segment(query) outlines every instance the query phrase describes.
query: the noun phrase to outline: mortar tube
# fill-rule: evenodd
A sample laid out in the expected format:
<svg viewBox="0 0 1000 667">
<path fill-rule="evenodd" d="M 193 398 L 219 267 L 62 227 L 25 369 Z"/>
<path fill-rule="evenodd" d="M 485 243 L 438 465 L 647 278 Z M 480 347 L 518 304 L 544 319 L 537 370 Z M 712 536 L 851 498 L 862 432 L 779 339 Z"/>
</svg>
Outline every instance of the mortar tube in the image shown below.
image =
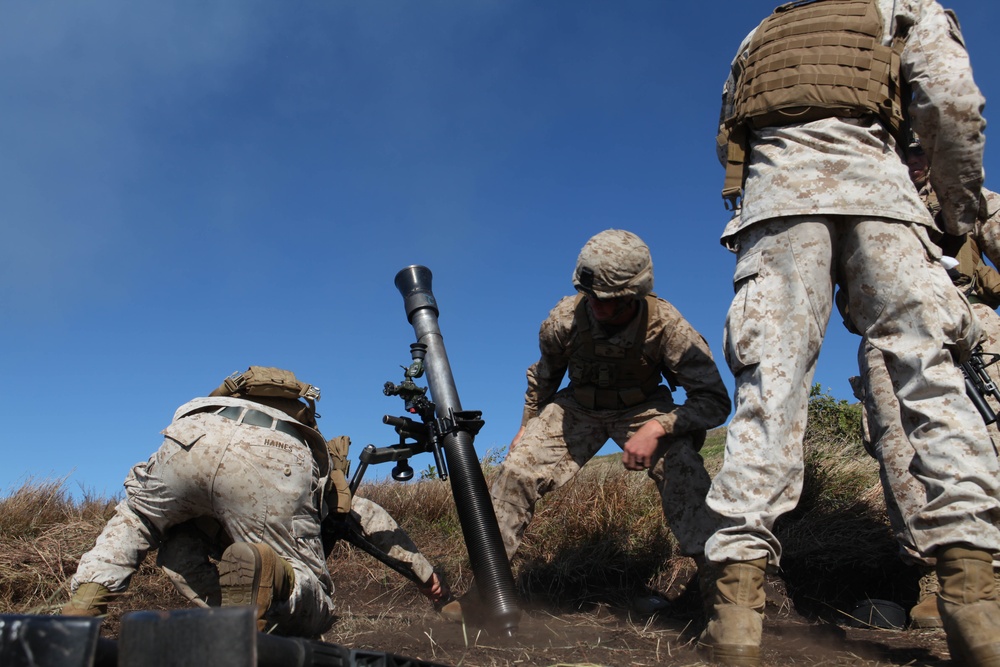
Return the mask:
<svg viewBox="0 0 1000 667">
<path fill-rule="evenodd" d="M 511 636 L 515 634 L 520 617 L 520 610 L 516 602 L 514 580 L 483 473 L 473 445 L 473 436 L 469 432 L 454 429 L 442 439 L 452 490 L 477 586 L 493 623 L 502 635 Z M 432 274 L 428 268 L 416 265 L 401 270 L 395 277 L 395 284 L 403 297 L 408 320 L 413 326 L 418 342 L 426 344 L 425 372 L 438 419 L 453 419 L 452 415 L 462 410 L 437 318 L 439 313 L 431 288 Z"/>
</svg>

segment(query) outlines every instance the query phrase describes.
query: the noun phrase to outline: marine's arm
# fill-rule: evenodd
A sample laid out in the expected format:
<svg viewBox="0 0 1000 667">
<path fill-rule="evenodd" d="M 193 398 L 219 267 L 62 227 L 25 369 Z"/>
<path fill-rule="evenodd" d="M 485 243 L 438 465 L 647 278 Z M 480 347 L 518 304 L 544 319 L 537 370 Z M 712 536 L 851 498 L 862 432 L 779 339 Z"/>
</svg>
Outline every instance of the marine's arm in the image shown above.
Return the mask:
<svg viewBox="0 0 1000 667">
<path fill-rule="evenodd" d="M 661 363 L 665 372 L 669 372 L 678 385 L 685 390 L 686 398 L 684 403 L 668 414 L 658 419 L 667 434 L 677 434 L 713 428 L 722 424 L 728 416 L 731 409 L 731 399 L 706 341 L 671 305 L 661 301 L 659 305 L 660 311 L 665 314 L 661 342 Z"/>
<path fill-rule="evenodd" d="M 667 434 L 665 429 L 661 423 L 654 419 L 645 423 L 630 437 L 623 447 L 622 463 L 627 470 L 643 470 L 652 465 L 652 458 L 659 446 L 661 438 Z"/>
<path fill-rule="evenodd" d="M 347 536 L 349 541 L 360 547 L 399 573 L 417 584 L 419 591 L 437 606 L 443 604 L 452 598 L 451 590 L 405 532 L 384 508 L 370 500 L 357 496 L 353 496 L 350 515 L 346 520 L 357 534 L 353 536 Z"/>
<path fill-rule="evenodd" d="M 651 342 L 660 354 L 661 369 L 686 390 L 686 401 L 668 413 L 646 423 L 630 438 L 623 448 L 623 465 L 629 470 L 641 470 L 651 465 L 653 455 L 659 444 L 661 437 L 705 430 L 720 425 L 728 415 L 731 407 L 729 395 L 706 342 L 668 303 L 658 302 L 658 315 L 650 318 L 650 334 L 647 339 L 647 347 Z"/>
<path fill-rule="evenodd" d="M 983 179 L 982 163 L 985 125 L 982 114 L 985 101 L 974 81 L 968 56 L 957 25 L 936 2 L 915 2 L 916 17 L 896 16 L 897 24 L 912 21 L 901 56 L 901 75 L 912 87 L 912 101 L 908 107 L 911 123 L 929 157 L 931 183 L 941 202 L 946 231 L 953 234 L 967 233 L 972 230 L 979 208 L 979 195 Z"/>
<path fill-rule="evenodd" d="M 351 507 L 351 516 L 360 528 L 361 536 L 385 554 L 402 563 L 411 571 L 416 579 L 425 584 L 432 583 L 433 567 L 421 553 L 410 537 L 398 524 L 384 508 L 368 499 L 354 495 Z"/>
<path fill-rule="evenodd" d="M 982 187 L 980 211 L 973 231 L 969 236 L 966 246 L 959 251 L 972 253 L 974 261 L 974 279 L 978 289 L 978 297 L 985 303 L 994 309 L 1000 306 L 1000 275 L 994 267 L 1000 266 L 1000 195 Z M 982 260 L 984 256 L 992 262 L 993 266 Z"/>
<path fill-rule="evenodd" d="M 974 236 L 979 248 L 995 267 L 1000 267 L 1000 194 L 982 187 L 982 192 L 985 208 L 984 215 L 977 221 Z"/>
<path fill-rule="evenodd" d="M 980 300 L 991 308 L 996 309 L 1000 304 L 1000 274 L 991 266 L 980 259 L 974 269 L 977 288 L 977 296 Z"/>
<path fill-rule="evenodd" d="M 555 306 L 540 327 L 539 337 L 540 359 L 526 370 L 528 387 L 525 396 L 525 402 L 522 420 L 522 427 L 542 409 L 554 396 L 563 380 L 569 363 L 569 348 L 575 297 L 566 297 Z"/>
</svg>

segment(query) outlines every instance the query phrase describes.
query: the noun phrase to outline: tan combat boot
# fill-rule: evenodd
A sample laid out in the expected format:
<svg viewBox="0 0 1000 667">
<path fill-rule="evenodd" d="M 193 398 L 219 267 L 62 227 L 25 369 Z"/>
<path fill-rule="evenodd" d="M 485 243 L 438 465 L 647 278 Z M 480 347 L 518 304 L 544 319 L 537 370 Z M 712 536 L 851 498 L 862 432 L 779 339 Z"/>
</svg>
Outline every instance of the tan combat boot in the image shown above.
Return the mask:
<svg viewBox="0 0 1000 667">
<path fill-rule="evenodd" d="M 67 603 L 62 607 L 61 614 L 65 616 L 90 617 L 96 618 L 107 614 L 108 603 L 112 595 L 109 589 L 103 585 L 98 583 L 89 582 L 80 584 Z"/>
<path fill-rule="evenodd" d="M 1000 667 L 1000 607 L 998 603 L 991 556 L 988 552 L 964 547 L 945 547 L 938 553 L 937 571 L 940 582 L 940 589 L 938 602 L 952 660 L 971 667 Z"/>
<path fill-rule="evenodd" d="M 464 615 L 461 603 L 458 599 L 452 599 L 441 605 L 435 605 L 435 609 L 444 620 L 454 623 L 464 623 Z"/>
<path fill-rule="evenodd" d="M 713 582 L 707 577 L 709 590 L 705 600 L 710 606 L 708 624 L 699 641 L 700 645 L 707 649 L 711 661 L 732 667 L 757 667 L 760 663 L 760 647 L 765 604 L 764 577 L 767 562 L 766 557 L 752 561 L 727 563 L 723 565 L 714 564 L 710 567 L 717 573 Z"/>
<path fill-rule="evenodd" d="M 259 543 L 236 542 L 224 551 L 218 566 L 222 606 L 234 606 L 251 605 L 256 606 L 258 630 L 263 631 L 265 627 L 264 617 L 273 602 L 287 599 L 294 584 L 294 572 L 288 562 L 278 556 L 269 545 Z"/>
<path fill-rule="evenodd" d="M 937 600 L 939 589 L 938 577 L 934 569 L 928 567 L 923 573 L 919 582 L 919 595 L 917 603 L 910 610 L 911 627 L 917 629 L 942 628 L 943 624 L 938 608 Z"/>
</svg>

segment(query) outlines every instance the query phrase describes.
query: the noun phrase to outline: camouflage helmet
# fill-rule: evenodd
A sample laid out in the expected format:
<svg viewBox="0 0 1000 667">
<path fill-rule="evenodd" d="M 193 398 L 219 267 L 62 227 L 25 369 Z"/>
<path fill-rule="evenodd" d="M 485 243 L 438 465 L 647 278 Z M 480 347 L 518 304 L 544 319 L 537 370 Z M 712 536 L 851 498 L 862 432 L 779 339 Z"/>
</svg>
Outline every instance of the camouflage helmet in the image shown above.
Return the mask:
<svg viewBox="0 0 1000 667">
<path fill-rule="evenodd" d="M 648 246 L 636 235 L 624 230 L 609 229 L 594 236 L 584 245 L 579 255 L 573 277 L 573 285 L 580 292 L 602 299 L 607 299 L 630 296 L 643 297 L 651 292 L 653 287 L 653 266 Z"/>
</svg>

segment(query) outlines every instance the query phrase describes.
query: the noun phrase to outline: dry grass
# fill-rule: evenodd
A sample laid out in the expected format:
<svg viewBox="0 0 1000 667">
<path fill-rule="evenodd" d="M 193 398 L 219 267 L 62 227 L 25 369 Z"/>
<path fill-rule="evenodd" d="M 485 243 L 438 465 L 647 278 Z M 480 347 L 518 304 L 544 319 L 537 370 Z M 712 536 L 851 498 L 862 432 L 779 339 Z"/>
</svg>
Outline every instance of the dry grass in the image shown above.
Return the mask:
<svg viewBox="0 0 1000 667">
<path fill-rule="evenodd" d="M 618 604 L 651 590 L 669 593 L 673 587 L 685 585 L 691 564 L 679 556 L 674 538 L 664 524 L 658 496 L 645 474 L 625 472 L 615 456 L 593 461 L 571 483 L 541 501 L 514 564 L 519 591 L 528 602 L 578 609 L 596 603 Z M 874 462 L 862 452 L 859 441 L 834 437 L 831 444 L 819 444 L 813 436 L 807 444 L 807 481 L 800 507 L 780 521 L 778 528 L 785 550 L 785 577 L 791 592 L 818 599 L 836 597 L 821 586 L 827 575 L 846 569 L 869 580 L 898 563 L 884 517 L 884 507 Z M 65 586 L 81 554 L 89 548 L 114 508 L 115 500 L 88 497 L 74 501 L 60 481 L 28 483 L 0 502 L 0 611 L 11 612 L 46 609 L 65 596 Z M 364 486 L 362 493 L 395 515 L 433 563 L 462 591 L 471 581 L 471 570 L 449 483 L 434 479 L 401 484 L 385 481 Z M 716 470 L 721 460 L 723 432 L 715 432 L 703 449 L 709 469 Z M 358 555 L 345 545 L 331 555 L 334 570 Z M 395 577 L 371 563 L 372 578 L 385 582 Z M 488 483 L 495 473 L 495 456 L 484 466 Z"/>
<path fill-rule="evenodd" d="M 116 501 L 86 496 L 80 501 L 73 500 L 65 488 L 64 480 L 38 481 L 28 480 L 22 487 L 0 501 L 0 611 L 22 613 L 43 613 L 55 609 L 65 601 L 68 578 L 75 570 L 80 555 L 92 545 L 100 529 L 113 512 Z"/>
<path fill-rule="evenodd" d="M 519 592 L 530 608 L 552 610 L 600 632 L 601 622 L 620 628 L 605 636 L 664 649 L 684 645 L 676 630 L 634 624 L 629 615 L 608 617 L 608 609 L 627 609 L 633 597 L 655 590 L 676 597 L 692 575 L 691 560 L 679 557 L 675 541 L 663 521 L 659 499 L 645 474 L 625 472 L 616 456 L 589 463 L 574 481 L 542 500 L 513 565 Z M 830 616 L 866 594 L 876 598 L 880 586 L 899 587 L 900 564 L 886 524 L 876 465 L 863 451 L 853 421 L 857 409 L 821 396 L 815 399 L 806 441 L 807 479 L 800 507 L 781 519 L 776 529 L 784 545 L 784 580 L 799 612 Z M 0 501 L 0 613 L 52 613 L 67 598 L 67 585 L 82 553 L 89 549 L 112 511 L 117 500 L 92 497 L 73 499 L 62 481 L 30 481 Z M 330 641 L 376 645 L 388 634 L 415 632 L 430 610 L 411 585 L 361 552 L 340 544 L 331 555 L 340 617 Z M 406 484 L 384 482 L 365 485 L 362 493 L 395 516 L 433 563 L 462 592 L 472 581 L 471 569 L 448 481 L 423 480 Z M 149 559 L 135 576 L 129 591 L 118 600 L 104 626 L 113 637 L 121 614 L 134 609 L 158 609 L 188 606 Z M 711 432 L 702 453 L 712 474 L 721 464 L 725 430 Z M 483 464 L 488 483 L 495 473 L 498 456 L 493 452 Z M 507 664 L 508 655 L 495 663 L 479 659 L 478 664 Z M 882 597 L 901 600 L 902 596 L 889 592 Z"/>
<path fill-rule="evenodd" d="M 0 501 L 0 538 L 32 538 L 54 525 L 93 521 L 103 521 L 110 517 L 117 500 L 96 497 L 87 492 L 81 501 L 73 501 L 65 487 L 65 480 L 53 480 L 36 481 L 29 479 L 22 487 Z"/>
</svg>

